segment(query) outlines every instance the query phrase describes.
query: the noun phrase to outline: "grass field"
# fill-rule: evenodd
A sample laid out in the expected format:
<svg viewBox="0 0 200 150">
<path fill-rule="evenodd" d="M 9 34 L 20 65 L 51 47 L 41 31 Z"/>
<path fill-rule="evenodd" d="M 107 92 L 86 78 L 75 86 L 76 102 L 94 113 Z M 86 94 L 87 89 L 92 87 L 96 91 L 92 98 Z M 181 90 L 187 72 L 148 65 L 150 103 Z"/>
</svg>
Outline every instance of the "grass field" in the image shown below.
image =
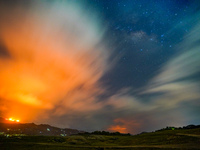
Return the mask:
<svg viewBox="0 0 200 150">
<path fill-rule="evenodd" d="M 166 130 L 130 136 L 126 136 L 96 135 L 87 134 L 83 135 L 76 135 L 64 137 L 38 136 L 19 136 L 21 137 L 15 136 L 10 137 L 0 136 L 0 150 L 6 150 L 10 149 L 14 150 L 18 149 L 25 150 L 44 150 L 42 149 L 49 150 L 76 150 L 80 149 L 85 150 L 112 150 L 116 149 L 121 150 L 119 149 L 126 150 L 147 150 L 162 149 L 166 150 L 171 149 L 175 149 L 179 150 L 181 149 L 185 150 L 200 149 L 200 128 L 196 129 L 186 129 Z"/>
</svg>

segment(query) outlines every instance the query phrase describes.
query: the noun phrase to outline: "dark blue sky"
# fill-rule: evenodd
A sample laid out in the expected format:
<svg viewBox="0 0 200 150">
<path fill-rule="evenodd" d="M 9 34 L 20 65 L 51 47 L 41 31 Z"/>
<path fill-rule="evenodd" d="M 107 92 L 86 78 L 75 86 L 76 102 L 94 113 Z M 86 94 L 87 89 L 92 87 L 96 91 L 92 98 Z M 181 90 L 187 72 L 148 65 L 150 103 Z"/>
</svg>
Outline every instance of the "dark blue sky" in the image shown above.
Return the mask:
<svg viewBox="0 0 200 150">
<path fill-rule="evenodd" d="M 108 28 L 105 36 L 105 40 L 110 47 L 114 49 L 113 56 L 110 58 L 112 62 L 113 57 L 119 59 L 116 65 L 103 76 L 101 80 L 104 84 L 110 88 L 109 91 L 116 91 L 128 86 L 137 89 L 145 85 L 152 77 L 156 75 L 163 64 L 180 51 L 175 49 L 176 45 L 182 41 L 185 34 L 187 34 L 195 24 L 191 24 L 189 21 L 190 17 L 196 14 L 198 7 L 193 1 L 183 0 L 184 1 L 164 0 L 166 1 L 154 0 L 147 1 L 145 0 L 137 1 L 133 0 L 117 1 L 110 1 L 96 0 L 91 5 L 92 9 L 97 10 L 105 26 Z"/>
</svg>

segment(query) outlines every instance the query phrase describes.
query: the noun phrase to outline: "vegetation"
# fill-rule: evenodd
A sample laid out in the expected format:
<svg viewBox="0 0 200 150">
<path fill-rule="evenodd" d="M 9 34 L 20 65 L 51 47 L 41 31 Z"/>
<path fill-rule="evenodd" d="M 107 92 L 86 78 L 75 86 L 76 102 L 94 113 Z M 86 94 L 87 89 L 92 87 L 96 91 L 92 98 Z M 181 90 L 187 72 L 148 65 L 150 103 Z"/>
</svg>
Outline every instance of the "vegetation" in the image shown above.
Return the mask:
<svg viewBox="0 0 200 150">
<path fill-rule="evenodd" d="M 78 134 L 81 135 L 118 135 L 125 136 L 129 136 L 132 134 L 128 133 L 126 134 L 118 132 L 114 132 L 100 131 L 95 131 L 90 133 L 88 132 L 83 132 Z"/>
<path fill-rule="evenodd" d="M 101 132 L 99 131 L 97 132 L 74 135 L 64 137 L 60 136 L 11 136 L 13 137 L 0 136 L 0 144 L 1 150 L 6 149 L 19 149 L 23 150 L 27 149 L 32 150 L 36 149 L 38 150 L 42 149 L 51 150 L 63 150 L 65 149 L 70 150 L 74 150 L 83 149 L 87 150 L 91 149 L 96 150 L 104 150 L 108 149 L 110 150 L 119 149 L 117 150 L 124 149 L 122 150 L 129 149 L 138 150 L 163 149 L 165 150 L 170 149 L 175 149 L 179 150 L 182 149 L 186 150 L 193 149 L 200 149 L 200 128 L 186 129 L 188 128 L 178 128 L 174 129 L 166 128 L 155 132 L 147 133 L 143 133 L 138 135 L 116 134 L 109 134 L 103 131 Z"/>
</svg>

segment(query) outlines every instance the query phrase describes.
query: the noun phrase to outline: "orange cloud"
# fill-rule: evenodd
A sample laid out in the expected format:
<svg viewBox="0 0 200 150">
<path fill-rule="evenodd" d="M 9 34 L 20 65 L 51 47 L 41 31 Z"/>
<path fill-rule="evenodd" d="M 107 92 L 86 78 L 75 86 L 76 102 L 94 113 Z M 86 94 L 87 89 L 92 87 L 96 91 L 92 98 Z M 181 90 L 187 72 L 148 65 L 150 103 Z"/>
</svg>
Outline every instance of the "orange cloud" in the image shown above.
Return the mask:
<svg viewBox="0 0 200 150">
<path fill-rule="evenodd" d="M 128 119 L 126 119 L 118 118 L 114 120 L 114 125 L 112 125 L 106 130 L 113 132 L 128 133 L 132 133 L 134 134 L 136 130 L 140 127 L 140 123 L 135 121 L 135 120 L 130 119 L 132 118 Z"/>
<path fill-rule="evenodd" d="M 118 125 L 114 125 L 109 128 L 108 129 L 109 131 L 116 132 L 124 133 L 128 133 L 127 128 L 123 126 Z"/>
<path fill-rule="evenodd" d="M 8 51 L 10 57 L 5 59 L 0 57 L 0 83 L 1 87 L 0 92 L 1 103 L 3 106 L 0 111 L 5 117 L 13 116 L 23 121 L 31 121 L 39 114 L 48 115 L 44 113 L 47 110 L 54 110 L 53 115 L 60 115 L 69 113 L 71 111 L 89 111 L 97 109 L 101 107 L 97 102 L 95 97 L 103 91 L 98 84 L 99 79 L 107 68 L 106 64 L 108 53 L 103 45 L 98 45 L 101 39 L 102 31 L 98 31 L 98 28 L 88 16 L 81 13 L 80 8 L 70 4 L 71 5 L 64 6 L 58 3 L 48 8 L 42 8 L 38 5 L 34 5 L 31 11 L 27 10 L 22 7 L 16 8 L 9 13 L 6 8 L 2 8 L 1 11 L 6 11 L 0 15 L 0 20 L 4 19 L 4 23 L 0 23 L 0 42 Z"/>
</svg>

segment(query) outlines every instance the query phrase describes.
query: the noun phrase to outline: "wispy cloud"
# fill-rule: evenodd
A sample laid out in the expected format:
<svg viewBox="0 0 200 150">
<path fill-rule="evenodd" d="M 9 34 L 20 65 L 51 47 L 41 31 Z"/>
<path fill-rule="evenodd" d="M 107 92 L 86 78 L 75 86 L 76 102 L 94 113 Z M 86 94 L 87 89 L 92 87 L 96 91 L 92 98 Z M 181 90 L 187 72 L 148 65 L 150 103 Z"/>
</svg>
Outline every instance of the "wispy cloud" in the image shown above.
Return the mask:
<svg viewBox="0 0 200 150">
<path fill-rule="evenodd" d="M 178 47 L 176 48 L 181 49 L 180 53 L 175 56 L 164 65 L 160 73 L 150 82 L 146 91 L 144 92 L 151 93 L 164 93 L 156 100 L 155 100 L 157 104 L 161 104 L 164 107 L 174 107 L 178 106 L 181 102 L 186 101 L 196 100 L 199 99 L 200 95 L 199 90 L 200 92 L 199 80 L 198 76 L 200 72 L 199 67 L 200 69 L 200 52 L 199 50 L 200 46 L 198 41 L 200 40 L 198 34 L 200 31 L 200 27 L 198 22 L 197 25 L 191 32 L 191 33 L 186 36 L 184 40 Z"/>
<path fill-rule="evenodd" d="M 200 38 L 198 33 L 200 33 L 200 26 L 197 20 L 198 16 L 193 18 L 196 23 L 196 26 L 189 34 L 185 35 L 184 40 L 176 46 L 176 50 L 180 52 L 178 53 L 166 62 L 158 72 L 158 73 L 143 89 L 137 96 L 133 96 L 130 91 L 126 93 L 122 93 L 115 96 L 111 100 L 113 106 L 123 108 L 118 114 L 118 118 L 124 118 L 120 121 L 113 120 L 113 125 L 108 128 L 108 130 L 113 131 L 119 130 L 123 132 L 129 132 L 133 133 L 146 130 L 154 130 L 168 125 L 177 126 L 182 126 L 186 124 L 194 123 L 198 123 L 199 110 L 190 110 L 193 108 L 200 107 L 199 99 L 200 97 L 200 81 L 199 77 L 200 69 L 200 43 L 199 45 Z M 137 124 L 134 123 L 139 123 L 139 127 Z M 191 105 L 188 107 L 186 106 Z M 195 113 L 191 112 L 194 111 Z"/>
<path fill-rule="evenodd" d="M 0 18 L 1 22 L 0 36 L 1 44 L 5 47 L 7 52 L 12 56 L 7 59 L 0 57 L 0 79 L 1 87 L 0 92 L 1 104 L 4 106 L 1 112 L 4 116 L 16 116 L 23 121 L 30 121 L 36 116 L 47 110 L 55 110 L 52 114 L 45 113 L 45 116 L 58 115 L 62 115 L 72 111 L 84 112 L 87 111 L 92 111 L 99 108 L 96 97 L 104 90 L 98 85 L 98 80 L 109 66 L 106 62 L 109 56 L 109 52 L 101 41 L 105 29 L 101 27 L 100 23 L 93 16 L 82 10 L 81 6 L 75 3 L 65 2 L 46 3 L 46 2 L 31 3 L 31 7 L 26 7 L 20 3 L 13 6 L 2 5 Z M 1 50 L 2 56 L 5 52 Z M 27 107 L 29 111 L 25 113 Z M 37 118 L 41 120 L 42 116 Z"/>
</svg>

